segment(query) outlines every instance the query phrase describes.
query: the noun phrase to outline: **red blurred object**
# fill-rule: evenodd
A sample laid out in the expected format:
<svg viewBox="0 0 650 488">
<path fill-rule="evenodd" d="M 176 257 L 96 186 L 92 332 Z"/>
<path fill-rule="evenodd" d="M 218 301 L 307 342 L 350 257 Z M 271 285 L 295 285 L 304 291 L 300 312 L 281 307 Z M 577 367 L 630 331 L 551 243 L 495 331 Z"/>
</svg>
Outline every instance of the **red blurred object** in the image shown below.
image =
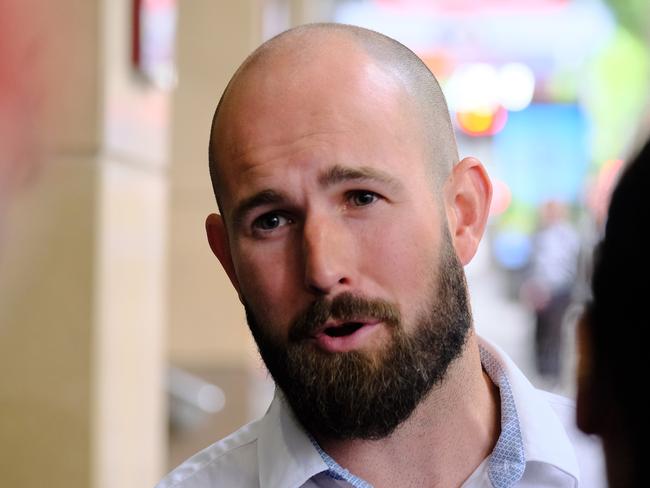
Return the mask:
<svg viewBox="0 0 650 488">
<path fill-rule="evenodd" d="M 47 12 L 39 0 L 1 0 L 0 5 L 0 213 L 14 191 L 33 178 L 41 158 L 41 153 L 45 137 L 43 127 L 38 126 L 48 88 L 44 74 L 45 51 L 49 46 L 45 32 Z"/>
<path fill-rule="evenodd" d="M 133 0 L 132 7 L 132 45 L 131 58 L 133 67 L 137 69 L 140 67 L 141 57 L 141 22 L 142 0 Z"/>
<path fill-rule="evenodd" d="M 158 86 L 163 85 L 168 86 L 174 78 L 175 69 L 174 60 L 175 28 L 176 20 L 177 0 L 133 0 L 131 17 L 131 61 L 133 69 L 141 75 L 143 79 Z"/>
</svg>

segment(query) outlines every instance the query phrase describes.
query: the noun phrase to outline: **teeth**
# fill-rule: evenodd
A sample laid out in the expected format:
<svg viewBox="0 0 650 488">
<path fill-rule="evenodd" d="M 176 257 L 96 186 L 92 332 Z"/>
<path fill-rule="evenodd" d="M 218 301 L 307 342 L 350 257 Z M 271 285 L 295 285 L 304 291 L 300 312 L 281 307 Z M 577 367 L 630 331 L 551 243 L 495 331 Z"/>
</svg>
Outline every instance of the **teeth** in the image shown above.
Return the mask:
<svg viewBox="0 0 650 488">
<path fill-rule="evenodd" d="M 355 332 L 363 326 L 363 324 L 356 322 L 349 322 L 336 327 L 330 327 L 325 330 L 326 334 L 331 337 L 338 337 L 350 335 Z"/>
</svg>

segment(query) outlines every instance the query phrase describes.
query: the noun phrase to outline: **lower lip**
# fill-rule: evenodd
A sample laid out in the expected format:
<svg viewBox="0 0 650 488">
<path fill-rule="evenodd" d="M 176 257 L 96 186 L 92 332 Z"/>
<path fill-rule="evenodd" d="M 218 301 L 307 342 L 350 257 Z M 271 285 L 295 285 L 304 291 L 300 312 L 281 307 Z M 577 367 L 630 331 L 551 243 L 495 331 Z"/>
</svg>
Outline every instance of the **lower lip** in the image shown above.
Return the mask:
<svg viewBox="0 0 650 488">
<path fill-rule="evenodd" d="M 323 332 L 319 333 L 315 338 L 316 345 L 323 350 L 330 353 L 345 352 L 362 348 L 368 341 L 370 336 L 375 332 L 380 323 L 367 323 L 351 334 L 338 337 L 332 337 Z"/>
</svg>

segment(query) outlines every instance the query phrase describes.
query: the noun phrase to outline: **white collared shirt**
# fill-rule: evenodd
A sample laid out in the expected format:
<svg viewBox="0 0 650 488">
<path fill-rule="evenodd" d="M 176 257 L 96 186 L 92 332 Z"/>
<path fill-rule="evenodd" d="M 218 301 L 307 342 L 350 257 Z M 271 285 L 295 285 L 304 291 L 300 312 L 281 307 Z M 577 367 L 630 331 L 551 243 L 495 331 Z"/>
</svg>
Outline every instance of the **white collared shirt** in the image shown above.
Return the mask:
<svg viewBox="0 0 650 488">
<path fill-rule="evenodd" d="M 500 390 L 502 423 L 500 436 L 493 451 L 464 483 L 461 488 L 531 488 L 535 487 L 598 488 L 606 486 L 603 455 L 599 442 L 593 437 L 582 434 L 575 425 L 575 408 L 573 402 L 563 397 L 535 389 L 516 366 L 499 348 L 481 339 L 480 344 L 482 365 Z M 162 480 L 155 488 L 214 488 L 218 487 L 265 488 L 325 488 L 346 487 L 367 488 L 372 486 L 341 467 L 315 444 L 297 421 L 281 396 L 276 394 L 265 416 L 191 457 Z"/>
</svg>

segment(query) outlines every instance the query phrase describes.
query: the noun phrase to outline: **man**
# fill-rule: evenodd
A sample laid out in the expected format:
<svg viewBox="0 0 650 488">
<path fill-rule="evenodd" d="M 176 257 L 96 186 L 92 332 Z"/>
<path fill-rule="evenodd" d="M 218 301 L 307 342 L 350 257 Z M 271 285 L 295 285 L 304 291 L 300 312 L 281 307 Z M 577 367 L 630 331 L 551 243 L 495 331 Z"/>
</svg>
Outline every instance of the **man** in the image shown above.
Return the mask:
<svg viewBox="0 0 650 488">
<path fill-rule="evenodd" d="M 221 214 L 209 216 L 206 223 L 209 244 L 225 269 L 246 310 L 249 325 L 278 390 L 266 416 L 191 458 L 161 482 L 160 487 L 379 487 L 534 486 L 574 486 L 580 478 L 590 487 L 599 486 L 589 457 L 599 452 L 587 443 L 578 450 L 571 443 L 584 441 L 571 427 L 574 414 L 569 402 L 537 392 L 496 348 L 480 341 L 473 330 L 462 266 L 472 259 L 485 228 L 492 188 L 482 164 L 472 157 L 459 161 L 447 108 L 435 78 L 414 54 L 399 43 L 374 32 L 350 26 L 319 24 L 293 29 L 265 43 L 242 64 L 224 92 L 213 121 L 210 143 L 210 171 Z"/>
<path fill-rule="evenodd" d="M 650 140 L 636 157 L 625 170 L 612 195 L 604 238 L 597 248 L 592 284 L 593 297 L 578 327 L 580 358 L 578 372 L 578 424 L 585 432 L 596 433 L 602 437 L 606 455 L 608 479 L 612 488 L 638 487 L 647 484 L 644 466 L 647 435 L 647 403 L 643 386 L 647 372 L 646 343 L 636 336 L 649 325 L 646 303 L 648 292 L 647 276 L 650 272 L 647 251 L 645 223 L 650 222 L 650 207 L 647 194 L 650 183 Z"/>
</svg>

